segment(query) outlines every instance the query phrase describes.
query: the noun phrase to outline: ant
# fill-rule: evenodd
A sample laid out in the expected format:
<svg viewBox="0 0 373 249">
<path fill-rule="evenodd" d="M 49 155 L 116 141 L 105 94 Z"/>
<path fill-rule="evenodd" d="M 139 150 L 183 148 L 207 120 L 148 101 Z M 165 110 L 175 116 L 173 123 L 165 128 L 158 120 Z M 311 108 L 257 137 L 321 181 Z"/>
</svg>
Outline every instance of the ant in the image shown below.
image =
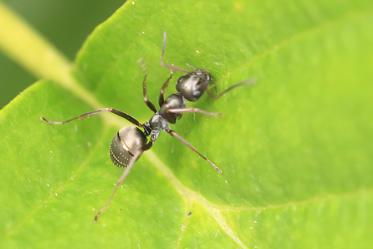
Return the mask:
<svg viewBox="0 0 373 249">
<path fill-rule="evenodd" d="M 158 101 L 160 109 L 158 111 L 153 103 L 148 99 L 147 92 L 147 74 L 144 66 L 143 93 L 144 101 L 148 108 L 154 113 L 148 122 L 142 123 L 130 115 L 114 108 L 102 108 L 89 112 L 84 113 L 78 116 L 62 121 L 51 121 L 44 117 L 40 119 L 49 125 L 60 125 L 68 123 L 75 120 L 82 120 L 94 115 L 105 112 L 110 112 L 125 119 L 135 126 L 121 128 L 117 133 L 113 139 L 110 148 L 110 156 L 113 163 L 118 166 L 124 167 L 124 171 L 117 181 L 115 186 L 110 196 L 105 203 L 95 215 L 95 222 L 107 210 L 111 203 L 115 194 L 123 183 L 132 168 L 143 152 L 149 150 L 157 139 L 162 130 L 178 140 L 209 163 L 211 167 L 221 174 L 222 170 L 212 161 L 200 152 L 191 144 L 176 132 L 169 127 L 169 124 L 175 124 L 178 119 L 180 119 L 183 113 L 198 113 L 213 116 L 219 115 L 219 113 L 205 111 L 198 108 L 189 108 L 185 105 L 187 101 L 193 102 L 196 101 L 207 91 L 210 96 L 215 99 L 219 98 L 229 91 L 237 87 L 254 83 L 254 79 L 244 81 L 234 84 L 223 91 L 219 94 L 214 95 L 208 91 L 209 84 L 212 80 L 212 76 L 207 71 L 200 69 L 189 71 L 171 64 L 165 64 L 164 59 L 166 44 L 166 32 L 163 33 L 163 44 L 160 62 L 160 65 L 170 71 L 170 75 L 162 85 Z M 176 86 L 177 92 L 169 96 L 165 99 L 164 94 L 172 77 L 174 72 L 184 72 L 186 74 L 178 78 Z"/>
</svg>

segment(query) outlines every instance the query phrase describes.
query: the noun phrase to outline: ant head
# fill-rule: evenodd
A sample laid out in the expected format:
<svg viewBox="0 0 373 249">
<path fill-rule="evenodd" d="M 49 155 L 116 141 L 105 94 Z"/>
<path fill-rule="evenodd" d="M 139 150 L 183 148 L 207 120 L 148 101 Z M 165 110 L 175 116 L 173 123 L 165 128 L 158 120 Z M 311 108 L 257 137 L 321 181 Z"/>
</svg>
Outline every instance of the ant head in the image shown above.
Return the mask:
<svg viewBox="0 0 373 249">
<path fill-rule="evenodd" d="M 176 87 L 177 91 L 181 93 L 183 97 L 190 101 L 195 101 L 199 99 L 201 97 L 208 87 L 209 83 L 212 79 L 211 75 L 207 72 L 200 69 L 191 72 L 183 76 L 178 79 Z"/>
<path fill-rule="evenodd" d="M 110 147 L 110 155 L 111 159 L 116 166 L 126 167 L 133 156 L 137 154 L 141 154 L 143 152 L 146 145 L 146 139 L 145 135 L 139 128 L 130 126 L 123 128 L 117 132 L 116 136 L 113 138 L 112 143 Z"/>
</svg>

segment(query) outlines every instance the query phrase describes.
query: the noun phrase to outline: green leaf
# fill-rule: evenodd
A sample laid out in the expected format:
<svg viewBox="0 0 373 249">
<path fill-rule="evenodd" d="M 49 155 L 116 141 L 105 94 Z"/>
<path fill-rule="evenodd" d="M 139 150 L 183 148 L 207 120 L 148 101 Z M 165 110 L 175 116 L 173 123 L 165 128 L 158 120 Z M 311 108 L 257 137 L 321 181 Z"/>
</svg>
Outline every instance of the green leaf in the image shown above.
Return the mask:
<svg viewBox="0 0 373 249">
<path fill-rule="evenodd" d="M 373 241 L 371 234 L 373 227 L 373 167 L 372 91 L 373 37 L 371 30 L 373 1 L 315 1 L 311 2 L 275 1 L 186 1 L 130 1 L 94 31 L 81 50 L 74 65 L 74 79 L 69 73 L 70 65 L 56 53 L 49 65 L 36 51 L 54 53 L 52 49 L 43 44 L 28 55 L 14 52 L 16 46 L 5 40 L 0 31 L 0 45 L 18 61 L 36 74 L 50 79 L 39 81 L 0 112 L 1 156 L 2 175 L 0 201 L 3 205 L 0 214 L 1 248 L 93 248 L 369 248 Z M 38 117 L 46 116 L 52 119 L 64 119 L 100 106 L 112 106 L 123 110 L 146 122 L 152 113 L 143 105 L 141 84 L 143 75 L 137 60 L 143 58 L 147 66 L 151 100 L 156 100 L 161 85 L 168 75 L 167 71 L 159 66 L 163 30 L 169 35 L 165 61 L 184 67 L 192 66 L 206 69 L 213 74 L 219 91 L 240 80 L 256 77 L 257 85 L 230 92 L 216 102 L 206 97 L 194 105 L 207 110 L 223 112 L 223 116 L 215 119 L 195 115 L 186 115 L 173 127 L 222 168 L 225 173 L 220 177 L 201 159 L 169 136 L 163 134 L 152 148 L 139 160 L 109 209 L 96 225 L 92 217 L 109 195 L 121 171 L 110 163 L 108 148 L 113 136 L 122 123 L 108 115 L 62 126 L 48 126 L 41 123 Z M 174 91 L 175 78 L 168 92 Z M 40 45 L 38 39 L 32 41 Z"/>
</svg>

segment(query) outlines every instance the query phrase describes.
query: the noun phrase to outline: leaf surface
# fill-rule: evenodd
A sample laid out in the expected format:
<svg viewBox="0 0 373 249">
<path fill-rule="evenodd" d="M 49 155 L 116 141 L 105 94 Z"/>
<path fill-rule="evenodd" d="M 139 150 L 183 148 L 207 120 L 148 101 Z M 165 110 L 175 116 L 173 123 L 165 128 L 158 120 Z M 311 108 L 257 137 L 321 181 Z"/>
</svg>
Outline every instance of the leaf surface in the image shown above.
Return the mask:
<svg viewBox="0 0 373 249">
<path fill-rule="evenodd" d="M 368 248 L 373 242 L 369 232 L 373 229 L 372 148 L 373 134 L 371 112 L 373 106 L 371 65 L 373 61 L 371 25 L 373 21 L 371 1 L 329 1 L 299 2 L 256 1 L 162 1 L 155 4 L 149 1 L 130 1 L 94 31 L 82 48 L 74 65 L 74 79 L 61 76 L 68 71 L 61 69 L 60 76 L 39 82 L 19 96 L 0 113 L 2 179 L 0 201 L 6 205 L 0 214 L 3 248 L 35 247 L 74 248 L 98 247 L 123 248 Z M 258 84 L 231 92 L 217 101 L 205 97 L 194 105 L 207 110 L 223 112 L 223 117 L 212 119 L 197 115 L 186 115 L 173 127 L 223 169 L 224 174 L 220 177 L 201 159 L 167 135 L 162 135 L 152 149 L 142 156 L 108 211 L 96 225 L 91 218 L 109 194 L 121 170 L 112 166 L 108 154 L 108 147 L 117 129 L 128 124 L 106 115 L 101 119 L 91 119 L 60 127 L 45 126 L 38 118 L 43 115 L 55 119 L 63 119 L 100 106 L 111 106 L 123 110 L 145 122 L 151 114 L 142 101 L 142 72 L 138 62 L 142 57 L 147 66 L 150 99 L 156 100 L 162 83 L 168 76 L 168 71 L 159 66 L 163 30 L 169 34 L 165 61 L 187 68 L 194 67 L 207 69 L 214 77 L 218 92 L 243 79 L 256 78 Z M 174 91 L 176 74 L 168 93 Z"/>
</svg>

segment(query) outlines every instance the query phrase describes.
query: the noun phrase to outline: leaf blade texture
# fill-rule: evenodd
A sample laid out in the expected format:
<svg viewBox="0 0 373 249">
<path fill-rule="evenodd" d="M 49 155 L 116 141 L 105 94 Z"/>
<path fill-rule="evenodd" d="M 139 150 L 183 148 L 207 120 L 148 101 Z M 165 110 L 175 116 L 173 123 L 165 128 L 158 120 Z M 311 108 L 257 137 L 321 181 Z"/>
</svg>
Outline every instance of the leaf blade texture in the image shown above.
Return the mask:
<svg viewBox="0 0 373 249">
<path fill-rule="evenodd" d="M 373 183 L 372 152 L 371 91 L 373 53 L 371 47 L 372 2 L 368 1 L 318 1 L 311 3 L 287 1 L 279 3 L 272 1 L 252 2 L 248 1 L 180 2 L 165 1 L 156 4 L 143 1 L 129 1 L 93 32 L 87 40 L 73 65 L 73 75 L 62 76 L 37 82 L 0 112 L 2 182 L 1 203 L 6 203 L 1 215 L 2 244 L 3 248 L 44 247 L 176 248 L 368 248 L 373 243 L 368 231 L 372 229 Z M 106 115 L 102 119 L 94 118 L 58 127 L 43 125 L 39 116 L 62 119 L 99 107 L 110 106 L 127 111 L 144 122 L 152 115 L 142 102 L 141 84 L 143 73 L 138 63 L 141 58 L 146 62 L 149 78 L 149 96 L 155 101 L 161 85 L 169 73 L 159 66 L 163 30 L 168 34 L 166 61 L 185 67 L 198 67 L 207 69 L 213 74 L 218 91 L 242 79 L 257 78 L 257 85 L 232 92 L 215 102 L 206 97 L 195 105 L 201 108 L 225 113 L 221 118 L 212 119 L 201 116 L 185 115 L 174 128 L 223 168 L 224 176 L 219 176 L 202 160 L 166 135 L 161 136 L 152 150 L 140 159 L 109 210 L 98 224 L 93 224 L 93 214 L 107 198 L 121 170 L 113 167 L 108 156 L 108 147 L 117 129 L 128 124 Z M 170 86 L 169 93 L 174 91 L 175 79 Z"/>
</svg>

